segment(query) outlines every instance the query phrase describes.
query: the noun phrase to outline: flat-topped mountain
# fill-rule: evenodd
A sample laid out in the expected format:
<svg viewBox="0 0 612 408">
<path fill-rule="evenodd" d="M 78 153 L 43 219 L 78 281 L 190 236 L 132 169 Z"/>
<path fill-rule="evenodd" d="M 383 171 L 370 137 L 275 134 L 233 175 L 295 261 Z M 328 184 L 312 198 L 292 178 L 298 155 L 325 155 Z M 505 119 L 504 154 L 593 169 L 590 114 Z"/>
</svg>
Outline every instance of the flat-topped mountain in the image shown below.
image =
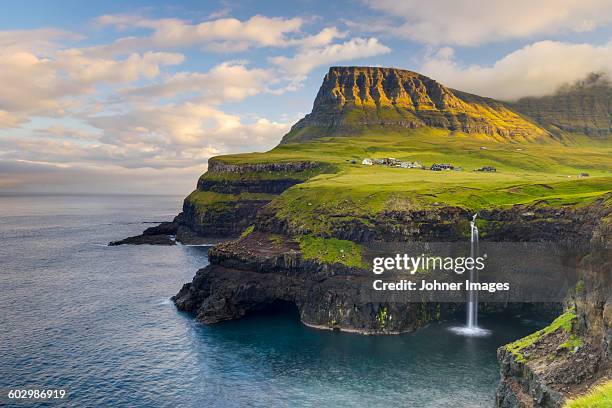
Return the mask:
<svg viewBox="0 0 612 408">
<path fill-rule="evenodd" d="M 573 133 L 583 134 L 596 139 L 607 139 L 612 133 L 612 84 L 606 76 L 599 74 L 592 74 L 584 80 L 570 86 L 565 86 L 552 95 L 541 97 L 533 97 L 523 98 L 510 105 L 513 109 L 529 117 L 554 134 Z"/>
<path fill-rule="evenodd" d="M 499 101 L 451 89 L 426 76 L 411 71 L 392 68 L 366 67 L 331 67 L 324 79 L 314 103 L 312 112 L 294 125 L 290 133 L 284 137 L 282 143 L 296 142 L 332 135 L 350 134 L 356 130 L 366 128 L 409 129 L 427 126 L 474 134 L 486 135 L 494 139 L 531 140 L 549 137 L 549 133 Z"/>
</svg>

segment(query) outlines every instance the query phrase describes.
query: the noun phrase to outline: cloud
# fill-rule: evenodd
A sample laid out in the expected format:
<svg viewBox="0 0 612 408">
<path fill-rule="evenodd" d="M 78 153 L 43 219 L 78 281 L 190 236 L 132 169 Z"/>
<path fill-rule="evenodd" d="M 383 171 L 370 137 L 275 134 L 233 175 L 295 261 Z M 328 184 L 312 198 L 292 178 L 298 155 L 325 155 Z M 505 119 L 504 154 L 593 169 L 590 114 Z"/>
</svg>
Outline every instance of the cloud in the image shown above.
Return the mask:
<svg viewBox="0 0 612 408">
<path fill-rule="evenodd" d="M 44 56 L 35 52 L 37 36 L 47 34 L 36 30 L 35 34 L 26 35 L 24 44 L 18 36 L 0 36 L 4 38 L 4 47 L 0 47 L 0 58 L 2 62 L 0 73 L 0 127 L 14 127 L 29 120 L 31 116 L 41 116 L 60 117 L 66 115 L 67 110 L 80 104 L 75 98 L 94 92 L 97 86 L 127 83 L 143 78 L 152 79 L 160 73 L 160 67 L 180 64 L 184 59 L 181 54 L 161 52 L 148 52 L 141 54 L 134 53 L 122 59 L 101 58 L 85 55 L 81 50 L 73 48 L 52 50 L 45 50 Z"/>
<path fill-rule="evenodd" d="M 211 50 L 228 52 L 233 51 L 241 51 L 251 47 L 279 47 L 291 45 L 287 34 L 297 33 L 303 25 L 303 20 L 299 18 L 291 18 L 269 17 L 257 15 L 243 21 L 233 18 L 223 18 L 192 24 L 183 20 L 171 18 L 163 19 L 150 19 L 133 15 L 120 14 L 116 15 L 105 15 L 96 19 L 96 23 L 100 26 L 112 26 L 121 30 L 134 29 L 148 29 L 153 31 L 149 37 L 128 37 L 120 39 L 107 46 L 92 49 L 93 52 L 118 53 L 127 52 L 145 47 L 166 48 L 186 47 L 200 44 Z"/>
<path fill-rule="evenodd" d="M 0 49 L 6 53 L 15 52 L 48 53 L 56 50 L 61 47 L 61 43 L 65 40 L 78 40 L 83 38 L 83 36 L 68 31 L 51 28 L 42 28 L 44 29 L 20 30 L 12 30 L 0 31 Z"/>
<path fill-rule="evenodd" d="M 126 58 L 121 60 L 88 57 L 82 50 L 74 49 L 58 52 L 57 57 L 52 66 L 67 72 L 71 79 L 82 84 L 105 83 L 125 83 L 135 81 L 142 77 L 151 79 L 159 75 L 161 66 L 180 65 L 184 60 L 184 56 L 178 53 L 158 52 L 146 52 L 142 54 L 133 53 Z"/>
<path fill-rule="evenodd" d="M 154 167 L 180 164 L 175 159 L 184 160 L 182 166 L 195 161 L 204 162 L 212 155 L 238 150 L 243 151 L 268 149 L 274 146 L 289 129 L 289 124 L 274 122 L 261 118 L 252 123 L 244 123 L 241 116 L 226 113 L 205 103 L 186 102 L 181 104 L 171 104 L 160 106 L 142 106 L 123 114 L 91 117 L 88 121 L 90 125 L 101 130 L 103 134 L 100 140 L 106 144 L 123 146 L 153 152 L 155 160 L 139 160 L 139 164 Z"/>
<path fill-rule="evenodd" d="M 154 169 L 178 169 L 204 165 L 211 156 L 227 153 L 267 150 L 275 145 L 289 129 L 289 124 L 276 122 L 261 118 L 246 123 L 242 117 L 225 113 L 205 105 L 186 103 L 181 105 L 143 108 L 130 111 L 124 114 L 91 118 L 89 124 L 96 132 L 89 132 L 80 128 L 66 128 L 59 126 L 40 128 L 28 135 L 0 136 L 0 160 L 17 160 L 73 167 L 77 166 L 109 166 L 133 169 L 147 168 Z"/>
<path fill-rule="evenodd" d="M 608 0 L 502 0 L 498 1 L 482 0 L 459 1 L 449 0 L 432 0 L 428 1 L 412 0 L 399 1 L 391 0 L 364 0 L 371 8 L 398 18 L 401 25 L 391 31 L 412 40 L 429 44 L 475 45 L 506 40 L 567 32 L 579 32 L 590 31 L 598 27 L 612 22 L 612 3 Z M 382 28 L 389 33 L 392 26 L 388 24 Z"/>
<path fill-rule="evenodd" d="M 299 78 L 302 78 L 315 68 L 322 65 L 327 65 L 344 61 L 375 56 L 391 52 L 390 48 L 380 43 L 377 38 L 353 38 L 345 42 L 337 44 L 330 44 L 322 47 L 304 48 L 292 57 L 285 57 L 283 56 L 270 58 L 271 62 L 279 66 L 286 72 L 295 75 Z"/>
<path fill-rule="evenodd" d="M 326 46 L 332 42 L 336 39 L 341 38 L 345 38 L 348 34 L 344 32 L 340 32 L 336 27 L 327 27 L 322 29 L 319 33 L 296 40 L 289 42 L 293 45 L 298 45 L 305 48 L 309 48 Z"/>
<path fill-rule="evenodd" d="M 97 55 L 89 49 L 64 47 L 54 42 L 53 48 L 43 48 L 50 44 L 44 36 L 48 35 L 50 39 L 62 39 L 65 34 L 45 31 L 30 33 L 0 32 L 0 58 L 4 59 L 0 75 L 0 127 L 5 129 L 0 135 L 0 159 L 84 169 L 89 166 L 138 169 L 179 169 L 205 166 L 209 157 L 223 153 L 267 149 L 273 147 L 289 128 L 289 124 L 276 122 L 263 118 L 247 120 L 242 116 L 224 112 L 217 106 L 225 102 L 240 101 L 265 91 L 278 80 L 273 69 L 248 68 L 246 61 L 229 61 L 220 63 L 205 72 L 181 72 L 163 76 L 161 68 L 181 64 L 184 60 L 183 54 L 156 51 L 136 52 L 121 56 Z M 326 43 L 340 34 L 333 31 L 324 31 L 312 39 L 312 43 Z"/>
<path fill-rule="evenodd" d="M 430 58 L 421 66 L 420 71 L 451 87 L 478 94 L 505 100 L 512 100 L 526 96 L 540 96 L 552 93 L 561 86 L 582 79 L 592 72 L 602 72 L 612 76 L 612 43 L 600 46 L 549 41 L 541 41 L 524 47 L 505 56 L 491 65 L 462 65 L 454 59 L 453 49 L 443 48 Z"/>
<path fill-rule="evenodd" d="M 131 88 L 122 91 L 123 95 L 135 97 L 156 98 L 166 98 L 185 93 L 195 93 L 209 104 L 214 105 L 224 102 L 233 101 L 239 101 L 265 91 L 269 85 L 275 83 L 275 73 L 268 69 L 249 69 L 244 61 L 227 61 L 213 67 L 207 72 L 183 72 L 172 75 L 161 83 Z"/>
</svg>

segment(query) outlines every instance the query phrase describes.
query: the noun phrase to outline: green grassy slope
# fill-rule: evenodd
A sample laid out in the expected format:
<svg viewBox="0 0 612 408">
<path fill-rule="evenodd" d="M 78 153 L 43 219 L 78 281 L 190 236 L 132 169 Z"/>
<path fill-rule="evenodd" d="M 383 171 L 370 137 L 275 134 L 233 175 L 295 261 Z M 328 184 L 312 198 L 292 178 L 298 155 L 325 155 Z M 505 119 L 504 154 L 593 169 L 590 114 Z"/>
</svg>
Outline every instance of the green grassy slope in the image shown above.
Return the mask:
<svg viewBox="0 0 612 408">
<path fill-rule="evenodd" d="M 310 160 L 334 164 L 335 173 L 315 176 L 305 183 L 292 187 L 278 198 L 276 203 L 286 211 L 312 211 L 313 206 L 341 206 L 348 201 L 347 211 L 375 212 L 398 205 L 426 208 L 439 204 L 455 205 L 473 209 L 546 200 L 550 205 L 586 202 L 612 190 L 612 144 L 604 144 L 567 146 L 557 142 L 537 143 L 505 143 L 440 129 L 421 128 L 402 132 L 368 132 L 352 137 L 326 138 L 295 144 L 283 144 L 266 153 L 258 153 L 224 156 L 218 159 L 231 164 Z M 382 166 L 362 166 L 361 161 L 365 157 L 374 158 L 393 157 L 401 160 L 418 161 L 428 167 L 433 163 L 450 163 L 464 170 L 436 172 L 425 170 L 393 168 Z M 471 171 L 482 166 L 495 166 L 498 173 L 485 173 Z M 577 178 L 583 172 L 590 174 L 589 178 Z"/>
<path fill-rule="evenodd" d="M 563 408 L 606 408 L 612 406 L 612 380 L 610 380 L 596 387 L 585 395 L 571 400 L 567 401 Z"/>
</svg>

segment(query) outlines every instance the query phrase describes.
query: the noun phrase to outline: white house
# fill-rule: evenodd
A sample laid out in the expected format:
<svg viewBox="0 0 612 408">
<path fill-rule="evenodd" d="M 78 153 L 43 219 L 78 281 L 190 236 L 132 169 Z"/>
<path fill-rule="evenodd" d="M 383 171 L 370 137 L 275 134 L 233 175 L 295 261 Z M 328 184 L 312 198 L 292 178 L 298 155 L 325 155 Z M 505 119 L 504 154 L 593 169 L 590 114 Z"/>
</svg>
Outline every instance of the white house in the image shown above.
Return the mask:
<svg viewBox="0 0 612 408">
<path fill-rule="evenodd" d="M 400 162 L 400 167 L 403 168 L 422 168 L 422 165 L 417 161 L 413 162 Z"/>
<path fill-rule="evenodd" d="M 368 158 L 364 158 L 362 161 L 362 165 L 373 165 L 373 163 L 372 159 Z"/>
</svg>

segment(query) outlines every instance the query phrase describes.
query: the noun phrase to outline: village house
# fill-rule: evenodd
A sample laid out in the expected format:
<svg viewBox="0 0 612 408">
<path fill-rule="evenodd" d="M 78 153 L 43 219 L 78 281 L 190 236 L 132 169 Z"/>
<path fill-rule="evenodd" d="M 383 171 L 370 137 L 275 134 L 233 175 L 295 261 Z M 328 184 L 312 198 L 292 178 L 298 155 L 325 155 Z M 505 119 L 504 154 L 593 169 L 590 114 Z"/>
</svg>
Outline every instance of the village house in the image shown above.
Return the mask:
<svg viewBox="0 0 612 408">
<path fill-rule="evenodd" d="M 430 170 L 435 171 L 449 170 L 453 170 L 454 168 L 454 166 L 450 164 L 438 164 L 434 163 L 430 168 Z"/>
<path fill-rule="evenodd" d="M 392 166 L 396 165 L 398 162 L 398 160 L 394 158 L 382 158 L 380 159 L 376 159 L 374 160 L 375 164 Z"/>
<path fill-rule="evenodd" d="M 384 158 L 376 159 L 364 158 L 362 161 L 362 165 L 384 165 L 392 167 L 409 168 L 423 168 L 423 165 L 417 161 L 411 162 L 410 161 L 404 162 L 399 160 L 395 158 Z"/>
<path fill-rule="evenodd" d="M 483 167 L 476 169 L 475 170 L 475 171 L 482 172 L 496 172 L 496 168 L 492 166 L 483 166 Z"/>
<path fill-rule="evenodd" d="M 413 161 L 415 162 L 399 162 L 399 167 L 404 168 L 420 168 L 424 167 L 417 161 Z"/>
</svg>

